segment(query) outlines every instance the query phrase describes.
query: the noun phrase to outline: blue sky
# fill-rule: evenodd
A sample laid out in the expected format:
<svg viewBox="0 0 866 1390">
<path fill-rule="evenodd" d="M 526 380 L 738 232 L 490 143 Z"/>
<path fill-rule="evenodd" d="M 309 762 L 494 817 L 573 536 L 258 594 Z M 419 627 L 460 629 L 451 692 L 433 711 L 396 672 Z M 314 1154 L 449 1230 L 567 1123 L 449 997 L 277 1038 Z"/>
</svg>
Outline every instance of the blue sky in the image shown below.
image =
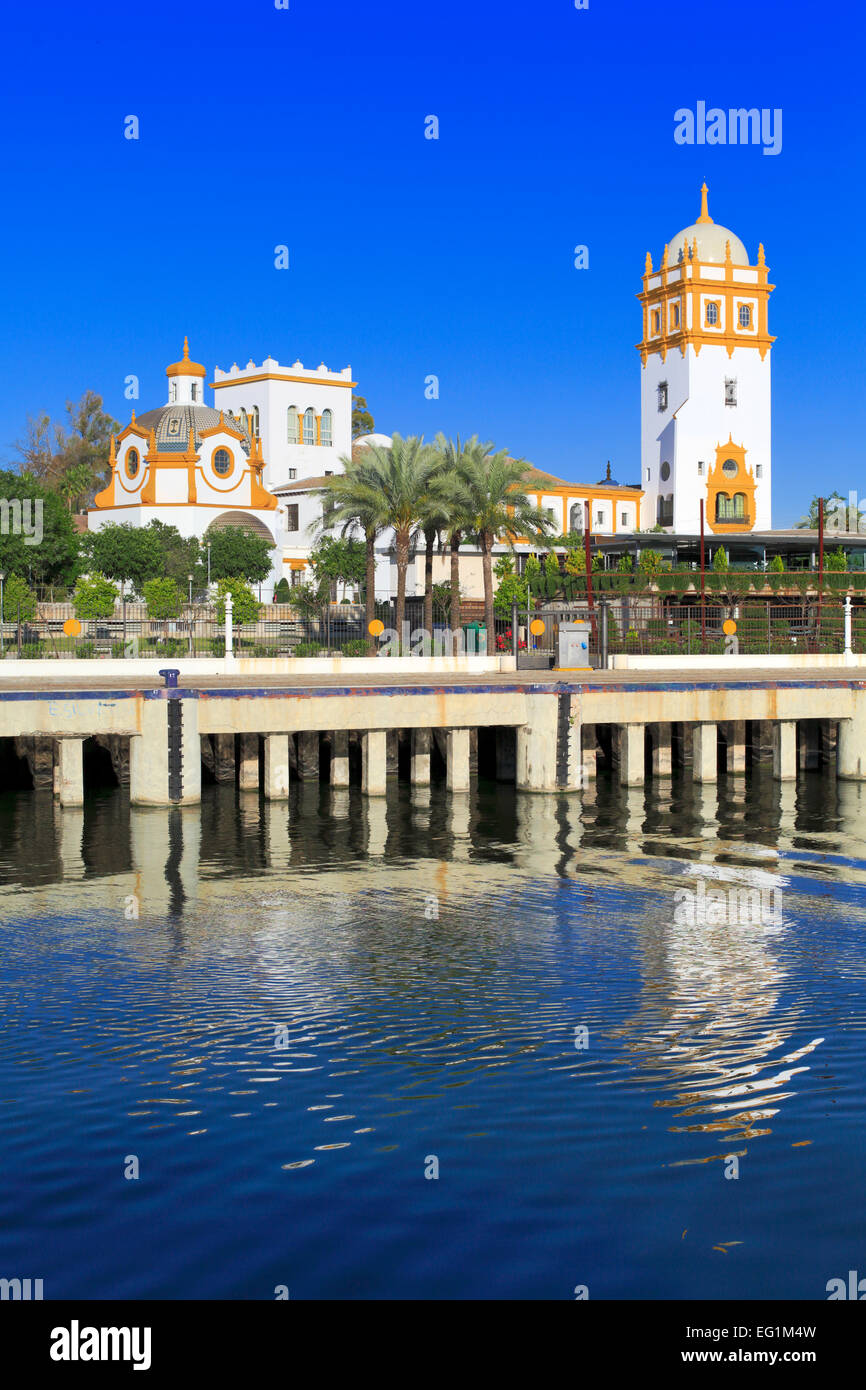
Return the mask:
<svg viewBox="0 0 866 1390">
<path fill-rule="evenodd" d="M 280 11 L 270 1 L 62 5 L 51 1 L 5 13 L 6 62 L 0 100 L 6 210 L 1 225 L 3 280 L 0 454 L 8 460 L 30 412 L 62 413 L 65 401 L 93 387 L 125 423 L 124 377 L 141 377 L 141 411 L 165 400 L 164 368 L 189 334 L 191 355 L 211 369 L 266 356 L 339 368 L 349 363 L 382 431 L 477 433 L 569 480 L 601 478 L 607 458 L 621 482 L 639 478 L 639 307 L 635 299 L 645 259 L 698 215 L 700 183 L 709 182 L 711 215 L 741 236 L 753 258 L 763 240 L 773 283 L 774 524 L 789 524 L 818 490 L 865 493 L 864 305 L 861 11 L 853 5 L 809 9 L 780 3 L 653 7 L 593 0 L 583 12 L 567 0 L 535 3 L 296 0 Z M 677 146 L 673 113 L 700 100 L 712 105 L 783 109 L 783 145 L 777 157 L 752 146 Z M 289 245 L 290 270 L 274 270 L 274 246 Z M 573 268 L 574 245 L 589 246 L 589 271 Z M 122 138 L 127 114 L 140 118 L 139 141 Z M 424 118 L 439 116 L 440 139 L 424 140 Z M 427 375 L 439 377 L 440 399 L 424 399 Z"/>
</svg>

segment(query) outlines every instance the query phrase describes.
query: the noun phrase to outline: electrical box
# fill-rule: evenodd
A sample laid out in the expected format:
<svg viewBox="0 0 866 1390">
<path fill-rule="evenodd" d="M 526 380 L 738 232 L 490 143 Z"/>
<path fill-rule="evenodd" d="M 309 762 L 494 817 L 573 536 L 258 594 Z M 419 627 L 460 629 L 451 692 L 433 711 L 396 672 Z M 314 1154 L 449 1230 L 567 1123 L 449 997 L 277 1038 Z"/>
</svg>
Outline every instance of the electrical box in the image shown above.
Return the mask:
<svg viewBox="0 0 866 1390">
<path fill-rule="evenodd" d="M 562 669 L 590 669 L 590 648 L 591 626 L 590 621 L 576 621 L 572 622 L 560 622 L 558 630 L 558 655 L 557 668 Z"/>
</svg>

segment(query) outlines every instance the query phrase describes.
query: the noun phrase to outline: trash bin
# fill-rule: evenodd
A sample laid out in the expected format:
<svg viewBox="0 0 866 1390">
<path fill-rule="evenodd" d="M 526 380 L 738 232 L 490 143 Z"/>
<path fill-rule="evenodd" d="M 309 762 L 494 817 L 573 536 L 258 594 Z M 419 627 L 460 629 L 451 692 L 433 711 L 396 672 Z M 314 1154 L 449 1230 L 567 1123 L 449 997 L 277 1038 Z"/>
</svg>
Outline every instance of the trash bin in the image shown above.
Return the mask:
<svg viewBox="0 0 866 1390">
<path fill-rule="evenodd" d="M 590 644 L 591 624 L 587 621 L 576 621 L 574 622 L 560 622 L 558 633 L 558 656 L 557 665 L 558 669 L 585 670 L 590 668 L 590 657 L 589 650 Z"/>
<path fill-rule="evenodd" d="M 487 655 L 487 637 L 486 624 L 475 621 L 461 625 L 464 636 L 464 650 L 466 654 Z"/>
</svg>

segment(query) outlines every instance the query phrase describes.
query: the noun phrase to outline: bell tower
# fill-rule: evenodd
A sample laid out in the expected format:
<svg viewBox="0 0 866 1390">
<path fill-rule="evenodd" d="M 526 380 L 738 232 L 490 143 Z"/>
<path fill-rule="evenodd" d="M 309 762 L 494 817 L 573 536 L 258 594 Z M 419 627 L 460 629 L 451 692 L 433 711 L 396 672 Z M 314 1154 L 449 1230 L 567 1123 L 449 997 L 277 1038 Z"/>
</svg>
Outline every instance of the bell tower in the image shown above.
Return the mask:
<svg viewBox="0 0 866 1390">
<path fill-rule="evenodd" d="M 658 269 L 647 252 L 640 300 L 644 329 L 637 347 L 641 357 L 641 485 L 644 490 L 641 524 L 646 530 L 657 524 L 681 534 L 696 534 L 699 528 L 700 501 L 704 500 L 706 525 L 709 532 L 765 530 L 771 528 L 771 399 L 770 362 L 773 339 L 768 330 L 768 300 L 772 290 L 762 244 L 753 267 L 743 242 L 731 230 L 714 222 L 708 210 L 707 184 L 701 190 L 701 211 L 695 222 L 678 233 L 664 249 Z"/>
</svg>

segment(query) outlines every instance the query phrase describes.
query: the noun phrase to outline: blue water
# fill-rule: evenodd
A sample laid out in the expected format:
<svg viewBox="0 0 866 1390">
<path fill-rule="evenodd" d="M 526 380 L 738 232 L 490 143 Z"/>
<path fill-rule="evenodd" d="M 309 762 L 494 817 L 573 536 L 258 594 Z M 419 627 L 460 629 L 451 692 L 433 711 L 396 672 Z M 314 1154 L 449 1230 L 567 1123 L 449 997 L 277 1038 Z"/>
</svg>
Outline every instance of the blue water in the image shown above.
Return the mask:
<svg viewBox="0 0 866 1390">
<path fill-rule="evenodd" d="M 534 797 L 483 781 L 469 798 L 399 787 L 386 803 L 313 785 L 295 786 L 288 808 L 208 787 L 201 809 L 130 811 L 124 791 L 94 795 L 83 811 L 59 811 L 43 793 L 7 794 L 0 802 L 0 1276 L 43 1278 L 46 1298 L 272 1298 L 282 1284 L 293 1298 L 569 1298 L 584 1284 L 591 1298 L 825 1298 L 828 1279 L 866 1268 L 863 1179 L 866 898 L 866 791 L 813 772 L 782 788 L 763 772 L 702 790 L 685 779 L 629 791 L 604 780 L 579 796 Z M 772 921 L 677 922 L 677 891 L 701 881 L 774 893 Z"/>
</svg>

